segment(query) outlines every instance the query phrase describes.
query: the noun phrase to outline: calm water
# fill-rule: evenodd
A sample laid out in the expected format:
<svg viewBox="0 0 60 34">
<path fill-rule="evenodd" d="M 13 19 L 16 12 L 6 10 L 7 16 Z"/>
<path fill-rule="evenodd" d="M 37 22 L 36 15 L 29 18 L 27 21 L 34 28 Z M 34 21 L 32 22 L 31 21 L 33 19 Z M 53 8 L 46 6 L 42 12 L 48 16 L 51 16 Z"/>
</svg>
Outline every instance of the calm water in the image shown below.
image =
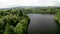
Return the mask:
<svg viewBox="0 0 60 34">
<path fill-rule="evenodd" d="M 53 15 L 45 14 L 29 14 L 29 15 L 31 19 L 31 21 L 29 25 L 27 34 L 60 34 L 60 28 L 57 24 L 57 22 L 56 24 L 53 18 Z"/>
</svg>

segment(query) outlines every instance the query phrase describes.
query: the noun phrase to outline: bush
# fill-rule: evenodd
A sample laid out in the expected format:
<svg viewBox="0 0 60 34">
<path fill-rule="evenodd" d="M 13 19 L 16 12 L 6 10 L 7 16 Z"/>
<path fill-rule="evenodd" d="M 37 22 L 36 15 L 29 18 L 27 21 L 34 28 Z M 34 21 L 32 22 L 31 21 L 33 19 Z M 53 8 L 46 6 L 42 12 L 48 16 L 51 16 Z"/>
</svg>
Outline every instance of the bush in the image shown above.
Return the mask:
<svg viewBox="0 0 60 34">
<path fill-rule="evenodd" d="M 58 21 L 59 23 L 60 25 L 60 20 Z"/>
<path fill-rule="evenodd" d="M 2 20 L 4 19 L 0 19 L 0 31 L 3 30 L 4 30 L 5 25 L 6 25 L 4 21 Z"/>
<path fill-rule="evenodd" d="M 25 26 L 27 26 L 28 22 L 28 20 L 27 19 L 23 19 L 19 22 Z"/>
<path fill-rule="evenodd" d="M 14 30 L 14 32 L 16 32 L 18 34 L 24 34 L 24 29 L 25 29 L 23 25 L 20 23 L 18 23 Z M 25 25 L 25 27 L 26 27 L 26 26 Z"/>
<path fill-rule="evenodd" d="M 4 34 L 14 34 L 14 30 L 13 32 L 14 27 L 9 25 L 7 22 L 7 25 L 5 27 Z"/>
<path fill-rule="evenodd" d="M 54 19 L 59 22 L 57 23 L 60 24 L 60 11 L 59 11 L 55 14 Z"/>
</svg>

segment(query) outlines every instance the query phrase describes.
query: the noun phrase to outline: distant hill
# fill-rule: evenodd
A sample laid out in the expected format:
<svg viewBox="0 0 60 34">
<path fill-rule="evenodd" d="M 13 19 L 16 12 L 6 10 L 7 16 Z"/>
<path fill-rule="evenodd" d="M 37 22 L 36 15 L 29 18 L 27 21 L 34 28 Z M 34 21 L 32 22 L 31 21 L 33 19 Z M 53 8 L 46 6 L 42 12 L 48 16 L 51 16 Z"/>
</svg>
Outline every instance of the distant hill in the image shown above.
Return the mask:
<svg viewBox="0 0 60 34">
<path fill-rule="evenodd" d="M 37 8 L 41 8 L 52 7 L 50 8 L 55 7 L 60 7 L 60 6 L 19 6 L 17 7 L 6 8 L 0 8 L 0 10 L 7 10 L 13 8 L 17 8 L 18 9 L 22 8 L 26 9 Z"/>
</svg>

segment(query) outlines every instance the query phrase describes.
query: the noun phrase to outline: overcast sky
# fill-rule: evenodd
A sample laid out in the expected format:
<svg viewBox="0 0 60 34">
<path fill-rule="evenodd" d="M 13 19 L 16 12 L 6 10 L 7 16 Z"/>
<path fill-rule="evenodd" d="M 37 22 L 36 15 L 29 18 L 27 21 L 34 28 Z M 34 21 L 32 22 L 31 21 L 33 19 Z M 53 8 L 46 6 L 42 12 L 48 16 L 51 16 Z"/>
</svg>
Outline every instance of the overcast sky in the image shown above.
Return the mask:
<svg viewBox="0 0 60 34">
<path fill-rule="evenodd" d="M 0 8 L 6 8 L 18 6 L 60 6 L 60 0 L 0 0 Z"/>
</svg>

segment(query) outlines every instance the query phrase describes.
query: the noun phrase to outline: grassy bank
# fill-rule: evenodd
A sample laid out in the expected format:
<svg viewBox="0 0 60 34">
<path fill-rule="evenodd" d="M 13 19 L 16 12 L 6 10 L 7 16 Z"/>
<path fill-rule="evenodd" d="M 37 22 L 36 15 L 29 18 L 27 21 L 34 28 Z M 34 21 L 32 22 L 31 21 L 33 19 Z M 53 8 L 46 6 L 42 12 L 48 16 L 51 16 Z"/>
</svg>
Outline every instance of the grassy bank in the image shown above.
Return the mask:
<svg viewBox="0 0 60 34">
<path fill-rule="evenodd" d="M 60 24 L 60 11 L 59 11 L 55 14 L 54 18 L 56 22 L 57 21 L 58 24 Z"/>
</svg>

